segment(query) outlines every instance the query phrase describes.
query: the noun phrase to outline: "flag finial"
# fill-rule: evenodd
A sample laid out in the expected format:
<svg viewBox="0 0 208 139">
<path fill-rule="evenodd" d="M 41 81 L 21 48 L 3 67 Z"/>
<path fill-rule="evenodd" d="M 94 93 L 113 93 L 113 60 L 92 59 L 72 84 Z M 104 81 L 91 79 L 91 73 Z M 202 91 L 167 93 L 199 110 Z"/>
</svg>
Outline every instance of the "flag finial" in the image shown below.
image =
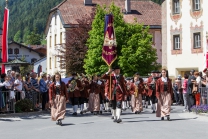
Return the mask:
<svg viewBox="0 0 208 139">
<path fill-rule="evenodd" d="M 8 8 L 8 0 L 6 0 L 6 8 Z"/>
</svg>

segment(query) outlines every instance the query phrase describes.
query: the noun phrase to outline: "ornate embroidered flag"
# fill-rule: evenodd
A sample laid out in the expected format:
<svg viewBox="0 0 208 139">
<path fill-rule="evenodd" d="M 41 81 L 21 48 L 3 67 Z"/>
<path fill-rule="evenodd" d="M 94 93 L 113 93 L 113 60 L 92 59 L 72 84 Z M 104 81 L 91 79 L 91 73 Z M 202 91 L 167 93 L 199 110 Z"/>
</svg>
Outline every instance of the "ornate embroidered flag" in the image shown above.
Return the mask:
<svg viewBox="0 0 208 139">
<path fill-rule="evenodd" d="M 117 53 L 116 46 L 117 48 L 116 39 L 113 23 L 113 15 L 111 14 L 109 14 L 105 16 L 105 20 L 104 37 L 104 42 L 102 50 L 102 58 L 106 63 L 109 66 L 111 66 L 114 61 L 115 61 L 117 57 Z"/>
<path fill-rule="evenodd" d="M 1 73 L 5 73 L 5 65 L 3 63 L 9 62 L 8 61 L 8 31 L 9 15 L 9 9 L 5 8 L 4 13 L 4 19 L 3 26 L 2 39 L 2 69 Z"/>
</svg>

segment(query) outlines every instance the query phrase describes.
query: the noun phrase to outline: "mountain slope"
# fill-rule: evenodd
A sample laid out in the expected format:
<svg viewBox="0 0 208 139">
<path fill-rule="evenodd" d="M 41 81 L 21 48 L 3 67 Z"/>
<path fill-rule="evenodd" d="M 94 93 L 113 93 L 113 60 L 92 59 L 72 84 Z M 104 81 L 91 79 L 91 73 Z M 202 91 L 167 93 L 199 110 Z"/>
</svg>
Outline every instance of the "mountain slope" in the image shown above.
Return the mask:
<svg viewBox="0 0 208 139">
<path fill-rule="evenodd" d="M 37 28 L 39 34 L 43 34 L 46 25 L 46 21 L 50 10 L 64 0 L 9 0 L 10 17 L 9 26 L 9 40 L 14 39 L 14 36 L 20 40 L 20 42 L 26 42 L 28 34 L 35 28 Z M 0 0 L 0 6 L 1 4 L 0 13 L 0 23 L 2 23 L 3 17 L 3 11 L 5 4 L 5 0 Z M 160 4 L 164 0 L 151 0 Z M 17 34 L 16 36 L 14 35 Z"/>
</svg>

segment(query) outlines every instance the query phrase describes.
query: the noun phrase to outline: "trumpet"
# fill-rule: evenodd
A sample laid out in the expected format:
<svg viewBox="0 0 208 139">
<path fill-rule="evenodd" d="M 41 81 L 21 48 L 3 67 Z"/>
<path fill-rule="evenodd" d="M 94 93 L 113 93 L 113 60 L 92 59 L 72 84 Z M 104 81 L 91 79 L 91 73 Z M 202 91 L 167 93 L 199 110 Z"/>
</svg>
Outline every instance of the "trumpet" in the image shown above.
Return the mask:
<svg viewBox="0 0 208 139">
<path fill-rule="evenodd" d="M 147 84 L 144 84 L 145 89 L 148 90 L 149 88 Z"/>
<path fill-rule="evenodd" d="M 135 87 L 135 97 L 139 96 L 138 95 L 138 86 L 140 82 L 141 81 L 138 81 L 134 83 Z"/>
</svg>

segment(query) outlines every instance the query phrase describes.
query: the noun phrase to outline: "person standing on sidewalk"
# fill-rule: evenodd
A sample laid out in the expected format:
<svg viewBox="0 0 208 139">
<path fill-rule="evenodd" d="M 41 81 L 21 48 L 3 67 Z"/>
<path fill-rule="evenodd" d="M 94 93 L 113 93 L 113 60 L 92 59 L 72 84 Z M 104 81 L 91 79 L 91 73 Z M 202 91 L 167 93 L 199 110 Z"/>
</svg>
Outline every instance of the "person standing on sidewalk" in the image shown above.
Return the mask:
<svg viewBox="0 0 208 139">
<path fill-rule="evenodd" d="M 44 111 L 45 110 L 45 106 L 47 101 L 48 90 L 46 82 L 47 78 L 46 79 L 46 74 L 45 73 L 41 73 L 40 77 L 41 75 L 41 78 L 39 82 L 39 87 L 40 93 L 42 96 L 42 110 Z"/>
<path fill-rule="evenodd" d="M 52 107 L 51 108 L 51 117 L 53 121 L 57 121 L 56 125 L 62 125 L 62 121 L 65 117 L 66 109 L 66 103 L 68 102 L 68 98 L 67 89 L 65 83 L 61 81 L 61 75 L 58 73 L 56 73 L 54 77 L 55 78 L 53 83 L 50 85 L 49 90 L 49 97 L 50 103 Z"/>
<path fill-rule="evenodd" d="M 184 105 L 185 107 L 183 111 L 186 112 L 184 111 L 188 111 L 188 103 L 190 103 L 188 98 L 189 94 L 187 93 L 188 81 L 188 76 L 189 75 L 185 74 L 184 77 L 185 78 L 182 85 L 183 93 Z"/>
</svg>

